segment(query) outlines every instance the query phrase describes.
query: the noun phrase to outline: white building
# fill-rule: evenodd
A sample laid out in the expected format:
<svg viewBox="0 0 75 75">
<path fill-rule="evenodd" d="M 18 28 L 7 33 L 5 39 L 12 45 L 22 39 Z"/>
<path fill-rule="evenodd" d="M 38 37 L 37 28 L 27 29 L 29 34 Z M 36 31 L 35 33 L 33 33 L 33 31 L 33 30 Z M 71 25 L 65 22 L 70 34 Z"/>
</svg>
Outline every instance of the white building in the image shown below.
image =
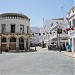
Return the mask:
<svg viewBox="0 0 75 75">
<path fill-rule="evenodd" d="M 64 30 L 67 28 L 68 28 L 68 22 L 66 18 L 63 20 L 63 18 L 59 18 L 57 19 L 45 20 L 43 24 L 44 28 L 44 34 L 45 32 L 44 39 L 44 43 L 46 43 L 47 47 L 49 43 L 50 44 L 54 43 L 60 45 L 58 44 L 66 46 L 66 44 L 68 41 L 68 34 L 63 31 Z M 57 34 L 57 28 L 62 28 L 62 34 L 60 34 L 60 42 L 59 40 L 59 36 Z"/>
<path fill-rule="evenodd" d="M 18 52 L 20 50 L 28 50 L 30 46 L 30 35 L 29 31 L 30 27 L 30 19 L 25 15 L 17 13 L 3 13 L 5 14 L 0 14 L 0 50 L 5 50 L 3 51 L 8 50 L 8 51 L 11 50 L 16 50 Z"/>
<path fill-rule="evenodd" d="M 40 36 L 39 37 L 40 39 L 39 40 L 41 44 L 43 40 L 44 42 L 44 37 L 43 32 L 44 34 L 44 28 L 42 26 L 40 29 Z"/>
<path fill-rule="evenodd" d="M 73 26 L 74 30 L 69 30 L 69 34 L 68 32 L 69 38 L 69 43 L 71 46 L 71 51 L 74 52 L 75 52 L 75 4 L 69 11 L 67 14 L 68 19 L 69 23 L 68 28 L 72 28 Z"/>
<path fill-rule="evenodd" d="M 43 41 L 45 40 L 44 36 L 43 32 L 44 34 L 44 27 L 42 27 L 41 26 L 40 31 L 39 39 L 41 46 L 46 43 Z"/>
<path fill-rule="evenodd" d="M 31 40 L 30 41 L 33 46 L 36 44 L 37 46 L 39 43 L 39 38 L 40 28 L 36 27 L 30 27 L 30 31 L 32 35 Z"/>
</svg>

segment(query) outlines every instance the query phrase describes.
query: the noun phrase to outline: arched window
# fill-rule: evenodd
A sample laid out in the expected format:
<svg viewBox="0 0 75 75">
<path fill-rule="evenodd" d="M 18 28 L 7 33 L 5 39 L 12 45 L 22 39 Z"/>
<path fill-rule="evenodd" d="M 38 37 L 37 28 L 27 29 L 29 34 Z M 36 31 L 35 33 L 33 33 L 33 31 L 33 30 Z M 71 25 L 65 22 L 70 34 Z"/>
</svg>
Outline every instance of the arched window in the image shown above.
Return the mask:
<svg viewBox="0 0 75 75">
<path fill-rule="evenodd" d="M 16 42 L 16 38 L 12 37 L 10 38 L 10 42 Z"/>
<path fill-rule="evenodd" d="M 73 19 L 73 25 L 75 25 L 75 19 Z"/>
<path fill-rule="evenodd" d="M 21 38 L 19 38 L 19 48 L 20 50 L 24 50 L 24 40 L 21 36 Z"/>
<path fill-rule="evenodd" d="M 23 38 L 19 38 L 19 42 L 22 43 L 24 43 L 24 39 Z"/>
<path fill-rule="evenodd" d="M 1 39 L 1 42 L 6 42 L 6 38 L 5 37 Z"/>
</svg>

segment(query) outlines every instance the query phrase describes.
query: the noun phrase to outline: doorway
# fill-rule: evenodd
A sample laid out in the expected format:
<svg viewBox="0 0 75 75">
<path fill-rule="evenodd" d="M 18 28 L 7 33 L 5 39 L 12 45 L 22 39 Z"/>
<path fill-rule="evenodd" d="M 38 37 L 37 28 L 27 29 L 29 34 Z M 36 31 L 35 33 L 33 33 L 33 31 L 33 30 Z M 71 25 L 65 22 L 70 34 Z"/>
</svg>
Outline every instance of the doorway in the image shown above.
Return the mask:
<svg viewBox="0 0 75 75">
<path fill-rule="evenodd" d="M 24 39 L 23 38 L 19 38 L 19 48 L 20 50 L 24 50 Z"/>
</svg>

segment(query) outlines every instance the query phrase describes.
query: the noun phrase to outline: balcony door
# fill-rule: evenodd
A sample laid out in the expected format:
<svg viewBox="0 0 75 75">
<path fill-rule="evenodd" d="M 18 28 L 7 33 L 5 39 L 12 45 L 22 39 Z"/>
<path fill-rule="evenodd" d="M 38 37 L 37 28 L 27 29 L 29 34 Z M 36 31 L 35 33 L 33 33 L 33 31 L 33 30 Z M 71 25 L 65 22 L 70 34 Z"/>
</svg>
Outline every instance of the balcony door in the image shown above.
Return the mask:
<svg viewBox="0 0 75 75">
<path fill-rule="evenodd" d="M 11 26 L 11 33 L 15 33 L 15 25 L 13 23 Z"/>
<path fill-rule="evenodd" d="M 5 24 L 1 24 L 1 33 L 5 33 L 6 29 L 6 25 Z"/>
</svg>

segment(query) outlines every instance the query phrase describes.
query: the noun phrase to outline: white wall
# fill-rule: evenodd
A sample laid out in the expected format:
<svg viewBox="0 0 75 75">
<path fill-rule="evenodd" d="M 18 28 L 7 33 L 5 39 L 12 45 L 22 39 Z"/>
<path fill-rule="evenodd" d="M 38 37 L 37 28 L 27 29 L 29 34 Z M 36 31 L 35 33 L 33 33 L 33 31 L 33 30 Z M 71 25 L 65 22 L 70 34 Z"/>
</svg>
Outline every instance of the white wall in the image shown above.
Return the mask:
<svg viewBox="0 0 75 75">
<path fill-rule="evenodd" d="M 0 34 L 1 32 L 1 24 L 6 24 L 6 32 L 10 32 L 11 30 L 10 31 L 11 27 L 10 28 L 11 24 L 15 24 L 15 32 L 21 33 L 20 32 L 20 24 L 23 24 L 24 26 L 24 33 L 27 33 L 27 26 L 30 26 L 30 22 L 26 20 L 22 19 L 0 19 Z"/>
<path fill-rule="evenodd" d="M 49 42 L 49 44 L 54 41 L 52 40 L 57 38 L 57 24 L 59 28 L 59 26 L 63 29 L 61 30 L 66 30 L 64 29 L 68 28 L 68 22 L 66 18 L 64 18 L 64 21 L 62 18 L 59 18 L 55 19 L 45 20 L 43 23 L 43 29 L 45 30 L 40 29 L 43 30 L 40 32 L 49 32 L 47 33 L 49 34 L 45 33 L 45 35 L 43 35 L 42 42 L 44 37 L 44 41 L 47 45 Z M 62 31 L 62 35 L 61 33 L 60 37 L 67 37 L 68 39 L 68 34 L 66 34 L 66 33 Z M 61 42 L 67 42 L 69 40 L 61 40 Z M 50 34 L 51 31 L 52 34 Z M 53 33 L 54 32 L 56 33 Z M 41 35 L 41 37 L 42 37 L 42 36 Z M 56 40 L 56 42 L 57 42 L 57 41 Z"/>
<path fill-rule="evenodd" d="M 68 34 L 69 38 L 69 41 L 68 39 L 70 46 L 71 44 L 71 51 L 74 52 L 75 52 L 75 30 L 75 26 L 73 27 L 74 29 L 74 30 L 70 30 Z M 70 23 L 71 20 L 71 26 L 73 26 L 73 18 L 74 20 L 75 18 L 75 4 L 69 11 L 67 14 L 67 17 L 70 19 L 68 19 Z M 70 25 L 68 25 L 68 28 L 70 28 Z M 74 11 L 74 12 L 73 13 L 73 11 Z"/>
</svg>

